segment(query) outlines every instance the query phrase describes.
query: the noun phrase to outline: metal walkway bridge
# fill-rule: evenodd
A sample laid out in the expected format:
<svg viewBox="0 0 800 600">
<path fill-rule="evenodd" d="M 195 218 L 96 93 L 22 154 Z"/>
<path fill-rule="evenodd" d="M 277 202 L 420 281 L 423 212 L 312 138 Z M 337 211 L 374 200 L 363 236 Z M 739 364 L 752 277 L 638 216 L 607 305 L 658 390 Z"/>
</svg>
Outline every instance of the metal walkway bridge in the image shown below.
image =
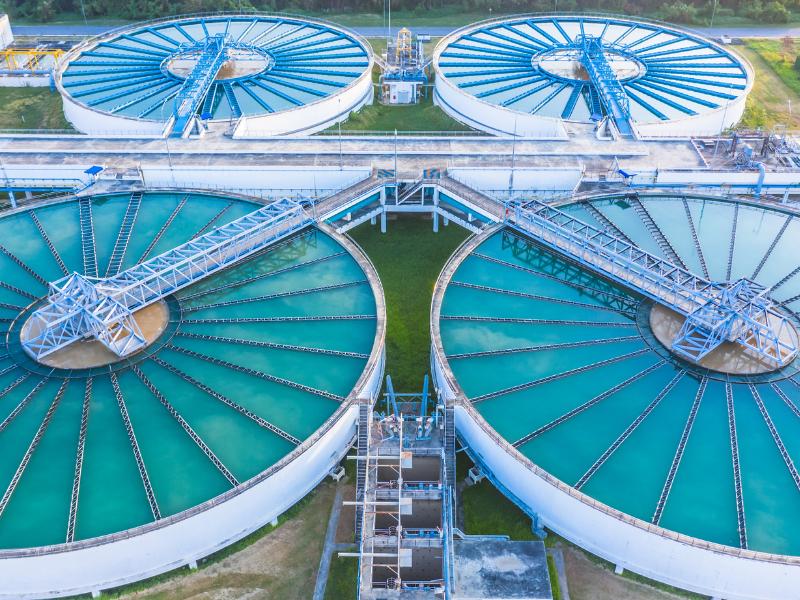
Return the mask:
<svg viewBox="0 0 800 600">
<path fill-rule="evenodd" d="M 607 277 L 687 317 L 673 343 L 672 351 L 696 363 L 726 341 L 735 342 L 745 347 L 770 364 L 782 367 L 794 359 L 798 351 L 798 334 L 786 316 L 780 313 L 768 294 L 769 290 L 751 280 L 743 278 L 733 282 L 719 283 L 698 276 L 666 260 L 644 251 L 627 241 L 585 223 L 540 201 L 534 200 L 522 205 L 517 203 L 508 208 L 506 219 L 510 225 L 546 246 Z"/>
<path fill-rule="evenodd" d="M 611 116 L 620 134 L 624 137 L 631 138 L 635 137 L 635 131 L 631 115 L 629 99 L 606 55 L 606 50 L 600 38 L 588 35 L 578 36 L 574 44 L 579 50 L 581 63 L 587 71 L 593 88 L 606 108 L 607 114 Z"/>
<path fill-rule="evenodd" d="M 101 342 L 118 356 L 125 357 L 144 347 L 147 343 L 133 315 L 136 311 L 243 259 L 314 222 L 301 205 L 290 200 L 279 200 L 118 274 L 103 278 L 90 277 L 75 273 L 49 284 L 48 302 L 34 312 L 26 325 L 23 346 L 35 359 L 40 359 L 78 340 L 93 337 Z"/>
<path fill-rule="evenodd" d="M 799 344 L 797 330 L 769 298 L 767 289 L 748 278 L 721 284 L 693 274 L 683 267 L 642 250 L 628 240 L 592 226 L 538 200 L 502 203 L 446 176 L 418 182 L 464 205 L 480 210 L 491 220 L 505 223 L 572 260 L 687 317 L 671 348 L 676 354 L 696 363 L 724 342 L 736 342 L 767 363 L 781 368 L 796 357 Z M 370 178 L 318 202 L 312 211 L 306 211 L 300 204 L 287 200 L 278 201 L 120 273 L 102 279 L 73 273 L 51 284 L 47 304 L 35 311 L 27 324 L 23 346 L 37 360 L 80 339 L 94 337 L 122 358 L 144 347 L 147 343 L 132 313 L 262 249 L 277 240 L 315 222 L 329 219 L 331 214 L 340 212 L 347 199 L 368 197 L 398 182 Z"/>
</svg>

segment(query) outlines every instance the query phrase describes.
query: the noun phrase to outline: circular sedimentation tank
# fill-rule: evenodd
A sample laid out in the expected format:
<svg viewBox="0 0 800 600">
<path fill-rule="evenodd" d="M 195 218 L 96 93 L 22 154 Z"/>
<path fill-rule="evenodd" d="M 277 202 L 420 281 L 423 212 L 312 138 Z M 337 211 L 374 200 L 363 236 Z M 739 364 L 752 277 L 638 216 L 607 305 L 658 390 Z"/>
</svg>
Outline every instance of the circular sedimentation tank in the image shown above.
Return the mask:
<svg viewBox="0 0 800 600">
<path fill-rule="evenodd" d="M 20 332 L 47 292 L 47 283 L 84 268 L 79 203 L 72 200 L 15 211 L 0 218 L 0 322 L 3 328 L 0 365 L 0 596 L 18 597 L 69 594 L 110 587 L 180 566 L 213 552 L 271 520 L 308 492 L 339 460 L 354 437 L 358 394 L 370 394 L 380 375 L 384 315 L 380 286 L 370 264 L 348 239 L 311 227 L 136 314 L 151 345 L 120 361 L 96 342 L 78 342 L 36 363 L 20 346 Z M 257 209 L 260 204 L 241 198 L 190 192 L 146 192 L 137 203 L 130 194 L 94 196 L 90 204 L 98 275 L 114 274 Z"/>
<path fill-rule="evenodd" d="M 241 131 L 246 133 L 285 134 L 312 133 L 348 116 L 351 111 L 372 100 L 372 54 L 367 42 L 355 34 L 328 23 L 308 19 L 263 15 L 241 15 L 234 14 L 167 19 L 130 26 L 92 39 L 73 49 L 62 61 L 55 78 L 63 97 L 65 114 L 77 129 L 89 133 L 118 132 L 160 133 L 172 115 L 176 97 L 197 64 L 204 44 L 221 37 L 227 41 L 227 57 L 195 113 L 207 123 L 227 127 L 241 119 Z"/>
<path fill-rule="evenodd" d="M 800 476 L 800 361 L 796 358 L 781 370 L 723 345 L 698 364 L 683 361 L 669 349 L 681 321 L 666 309 L 506 228 L 472 238 L 455 254 L 441 275 L 434 301 L 432 323 L 438 385 L 457 399 L 457 429 L 472 453 L 509 490 L 538 512 L 546 526 L 621 566 L 681 587 L 725 598 L 793 597 L 800 566 Z M 698 196 L 640 195 L 641 207 L 623 195 L 569 203 L 561 209 L 589 224 L 624 237 L 650 253 L 680 262 L 689 270 L 719 283 L 748 277 L 764 286 L 796 329 L 800 304 L 800 269 L 796 255 L 800 221 L 791 213 L 765 206 Z"/>
<path fill-rule="evenodd" d="M 538 137 L 564 137 L 571 124 L 588 124 L 603 118 L 607 109 L 580 56 L 584 40 L 594 40 L 603 50 L 605 66 L 619 82 L 636 131 L 640 137 L 717 134 L 740 120 L 753 78 L 749 65 L 733 52 L 702 37 L 667 25 L 619 18 L 585 17 L 572 15 L 530 16 L 493 20 L 466 27 L 442 39 L 434 53 L 437 103 L 456 119 L 489 133 Z"/>
</svg>

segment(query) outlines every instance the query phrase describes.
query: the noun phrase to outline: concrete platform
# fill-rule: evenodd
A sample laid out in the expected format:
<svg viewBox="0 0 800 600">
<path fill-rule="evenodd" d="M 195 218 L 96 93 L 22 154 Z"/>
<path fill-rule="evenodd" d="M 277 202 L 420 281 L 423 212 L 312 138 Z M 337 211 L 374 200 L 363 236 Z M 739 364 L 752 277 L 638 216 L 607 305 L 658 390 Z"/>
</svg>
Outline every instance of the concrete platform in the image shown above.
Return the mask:
<svg viewBox="0 0 800 600">
<path fill-rule="evenodd" d="M 480 539 L 476 540 L 454 540 L 455 568 L 454 599 L 459 600 L 552 600 L 552 595 L 544 543 L 540 541 L 524 542 Z"/>
<path fill-rule="evenodd" d="M 712 351 L 698 362 L 700 366 L 718 372 L 736 375 L 753 375 L 765 373 L 777 370 L 777 366 L 754 353 L 745 346 L 735 342 L 724 342 Z M 680 331 L 686 317 L 658 304 L 653 304 L 650 314 L 650 328 L 659 342 L 669 349 Z M 788 332 L 782 339 L 788 343 L 791 342 Z"/>
<path fill-rule="evenodd" d="M 45 365 L 62 369 L 80 369 L 104 366 L 123 360 L 99 341 L 95 339 L 86 339 L 77 341 L 42 358 L 38 362 Z M 145 348 L 150 345 L 163 333 L 169 321 L 169 311 L 166 303 L 162 300 L 147 306 L 134 313 L 133 316 L 146 340 L 147 344 Z M 35 336 L 38 332 L 30 329 L 30 320 L 23 326 L 21 334 L 23 340 Z"/>
</svg>

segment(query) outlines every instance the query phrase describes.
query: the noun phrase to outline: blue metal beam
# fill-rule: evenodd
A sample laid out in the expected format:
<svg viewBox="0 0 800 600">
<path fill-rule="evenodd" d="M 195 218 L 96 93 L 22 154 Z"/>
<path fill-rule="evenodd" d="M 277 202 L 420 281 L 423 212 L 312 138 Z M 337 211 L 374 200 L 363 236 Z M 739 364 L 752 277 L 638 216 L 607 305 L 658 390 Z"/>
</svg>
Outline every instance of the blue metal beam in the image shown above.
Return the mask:
<svg viewBox="0 0 800 600">
<path fill-rule="evenodd" d="M 128 60 L 133 57 L 126 56 L 118 53 L 109 53 L 90 51 L 86 51 L 81 54 L 81 57 L 120 59 Z M 156 58 L 136 57 L 135 62 L 140 63 L 147 64 L 160 63 L 162 59 Z"/>
<path fill-rule="evenodd" d="M 135 48 L 118 44 L 111 42 L 101 42 L 95 47 L 101 47 L 114 49 L 137 54 L 144 54 L 159 57 L 160 59 L 168 55 L 168 52 L 147 50 L 142 48 Z"/>
<path fill-rule="evenodd" d="M 575 41 L 580 45 L 581 54 L 580 60 L 589 75 L 592 85 L 599 95 L 608 113 L 613 119 L 615 124 L 621 135 L 628 137 L 635 136 L 629 105 L 629 101 L 624 89 L 607 59 L 605 50 L 600 39 L 588 36 Z"/>
<path fill-rule="evenodd" d="M 680 81 L 667 80 L 657 77 L 648 77 L 639 81 L 641 82 L 646 82 L 652 85 L 659 84 L 667 87 L 663 88 L 668 90 L 670 86 L 683 90 L 712 96 L 728 100 L 732 100 L 737 97 L 734 95 L 709 89 L 702 88 L 686 84 Z"/>
<path fill-rule="evenodd" d="M 469 82 L 465 82 L 458 84 L 458 88 L 466 88 L 484 85 L 488 85 L 498 83 L 502 83 L 510 81 L 517 81 L 521 79 L 527 79 L 531 77 L 531 73 L 530 69 L 526 69 L 522 70 L 517 70 L 516 74 L 477 80 Z M 475 76 L 474 72 L 465 73 L 465 75 Z"/>
<path fill-rule="evenodd" d="M 152 103 L 143 110 L 138 114 L 138 118 L 145 118 L 157 109 L 161 108 L 167 102 L 177 95 L 178 91 L 177 88 L 175 91 L 168 93 L 164 98 L 160 98 L 155 102 Z"/>
<path fill-rule="evenodd" d="M 533 52 L 536 53 L 549 48 L 547 45 L 536 39 L 520 31 L 516 31 L 515 33 L 534 43 L 526 43 L 521 40 L 517 39 L 511 37 L 497 32 L 496 29 L 486 29 L 482 31 L 485 35 L 490 35 L 499 39 L 527 48 Z M 501 28 L 508 29 L 507 25 Z"/>
<path fill-rule="evenodd" d="M 150 47 L 158 50 L 162 50 L 167 53 L 171 53 L 174 52 L 176 44 L 175 45 L 173 41 L 173 47 L 168 47 L 154 42 L 149 40 L 141 39 L 141 37 L 136 37 L 132 35 L 123 33 L 119 36 L 122 38 L 132 42 Z M 147 31 L 153 31 L 148 29 L 147 29 Z"/>
<path fill-rule="evenodd" d="M 560 84 L 557 88 L 542 100 L 529 111 L 530 114 L 534 114 L 543 108 L 550 102 L 555 98 L 567 87 L 572 84 L 564 82 Z"/>
<path fill-rule="evenodd" d="M 121 82 L 118 81 L 110 85 L 95 87 L 74 92 L 70 91 L 70 95 L 74 98 L 78 98 L 93 94 L 106 92 L 116 90 L 121 90 L 128 87 L 152 81 L 163 80 L 162 74 L 158 73 L 157 74 L 143 77 L 138 77 L 134 78 L 128 77 Z M 92 82 L 93 85 L 98 82 Z"/>
<path fill-rule="evenodd" d="M 274 111 L 270 105 L 246 84 L 249 82 L 242 82 L 240 86 L 247 94 L 263 108 L 269 113 L 273 113 Z"/>
<path fill-rule="evenodd" d="M 726 82 L 714 81 L 707 79 L 698 79 L 691 77 L 687 77 L 676 75 L 672 75 L 667 71 L 656 71 L 648 74 L 649 78 L 665 81 L 675 81 L 681 83 L 698 84 L 736 90 L 744 90 L 747 86 L 740 84 L 735 84 Z"/>
<path fill-rule="evenodd" d="M 697 112 L 683 105 L 666 98 L 652 90 L 643 87 L 636 82 L 631 82 L 627 84 L 629 88 L 631 88 L 656 100 L 673 108 L 688 115 L 695 116 Z"/>
<path fill-rule="evenodd" d="M 525 23 L 530 27 L 557 46 L 563 45 L 563 43 L 541 28 L 532 20 L 528 19 Z"/>
<path fill-rule="evenodd" d="M 301 106 L 304 104 L 302 102 L 287 94 L 275 89 L 271 86 L 269 86 L 259 80 L 259 78 L 254 78 L 249 80 L 253 84 L 275 95 L 297 106 Z"/>
<path fill-rule="evenodd" d="M 502 104 L 502 106 L 506 107 L 516 103 L 548 87 L 552 84 L 551 80 L 547 80 L 546 82 L 509 99 L 504 101 Z"/>
<path fill-rule="evenodd" d="M 502 60 L 498 60 L 496 56 L 491 55 L 485 56 L 469 54 L 454 53 L 447 51 L 440 56 L 447 58 L 462 58 L 498 64 L 530 64 L 530 58 L 503 58 Z"/>
<path fill-rule="evenodd" d="M 640 97 L 636 94 L 629 88 L 627 91 L 629 98 L 644 108 L 659 119 L 663 121 L 668 120 L 668 117 L 662 112 L 657 109 L 651 104 Z"/>
<path fill-rule="evenodd" d="M 150 27 L 146 27 L 144 30 L 167 42 L 172 44 L 176 47 L 180 46 L 180 42 L 166 35 L 157 29 Z"/>
<path fill-rule="evenodd" d="M 676 90 L 653 82 L 647 79 L 643 79 L 635 82 L 640 85 L 668 95 L 695 103 L 700 104 L 709 108 L 718 108 L 719 104 L 714 103 Z"/>
<path fill-rule="evenodd" d="M 110 112 L 115 113 L 135 105 L 158 95 L 172 88 L 178 87 L 178 82 L 170 81 L 163 85 L 155 88 L 152 88 L 150 92 L 141 96 L 134 98 L 127 102 L 113 107 Z M 163 102 L 164 98 L 159 101 Z"/>
<path fill-rule="evenodd" d="M 483 98 L 504 92 L 517 89 L 524 85 L 528 85 L 532 83 L 536 83 L 540 81 L 546 81 L 548 86 L 553 82 L 550 79 L 537 74 L 532 74 L 527 81 L 514 83 L 507 85 L 501 86 L 497 88 L 484 91 L 476 94 L 476 98 Z"/>
<path fill-rule="evenodd" d="M 196 64 L 184 81 L 174 101 L 173 114 L 174 120 L 172 132 L 173 136 L 183 136 L 187 129 L 191 124 L 200 105 L 214 82 L 219 71 L 228 57 L 227 49 L 228 41 L 222 34 L 206 38 L 199 44 L 189 47 L 186 51 L 193 50 L 199 53 Z"/>
<path fill-rule="evenodd" d="M 570 118 L 585 87 L 585 83 L 580 85 L 574 85 L 571 93 L 565 105 L 561 115 L 561 119 L 568 119 Z"/>
<path fill-rule="evenodd" d="M 529 56 L 538 51 L 536 48 L 525 48 L 523 45 L 522 50 L 519 45 L 515 46 L 495 41 L 477 38 L 473 35 L 468 35 L 461 38 L 467 40 L 472 41 L 478 44 L 483 44 L 494 48 L 498 48 L 509 51 L 516 56 Z M 475 46 L 467 46 L 466 49 L 475 49 Z M 451 47 L 460 47 L 455 44 L 452 44 Z M 502 54 L 505 52 L 496 52 Z"/>
<path fill-rule="evenodd" d="M 339 88 L 346 86 L 348 83 L 325 79 L 321 79 L 317 77 L 309 77 L 304 75 L 300 75 L 290 72 L 272 69 L 269 74 L 275 77 L 283 78 L 312 83 Z"/>
</svg>

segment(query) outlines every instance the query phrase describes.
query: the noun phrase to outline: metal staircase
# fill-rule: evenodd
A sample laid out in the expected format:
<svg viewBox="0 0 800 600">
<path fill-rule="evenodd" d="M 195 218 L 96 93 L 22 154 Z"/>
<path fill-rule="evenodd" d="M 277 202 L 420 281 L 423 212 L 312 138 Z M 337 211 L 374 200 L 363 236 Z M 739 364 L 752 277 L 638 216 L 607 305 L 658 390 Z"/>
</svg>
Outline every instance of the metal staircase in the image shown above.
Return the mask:
<svg viewBox="0 0 800 600">
<path fill-rule="evenodd" d="M 445 421 L 444 430 L 445 438 L 444 442 L 445 462 L 445 484 L 454 490 L 456 482 L 456 464 L 455 441 L 455 430 L 454 407 L 451 405 L 445 407 Z"/>
<path fill-rule="evenodd" d="M 640 200 L 637 193 L 626 196 L 626 200 L 629 202 L 652 237 L 656 242 L 662 252 L 670 261 L 684 269 L 688 268 L 677 253 L 653 218 L 648 210 Z"/>
<path fill-rule="evenodd" d="M 106 277 L 112 276 L 117 274 L 122 266 L 129 242 L 138 214 L 143 196 L 143 192 L 134 192 L 131 196 L 116 240 L 106 272 Z"/>
<path fill-rule="evenodd" d="M 579 35 L 575 42 L 581 52 L 580 59 L 589 76 L 592 87 L 605 106 L 607 114 L 612 118 L 618 130 L 623 137 L 630 138 L 635 138 L 635 132 L 631 115 L 628 97 L 606 55 L 606 50 L 600 38 L 587 35 Z M 592 98 L 592 110 L 595 111 L 596 100 Z"/>
<path fill-rule="evenodd" d="M 369 431 L 372 409 L 369 401 L 361 401 L 359 405 L 358 436 L 357 443 L 356 484 L 355 539 L 361 539 L 364 515 L 364 507 L 363 503 L 366 486 L 367 472 L 367 461 L 369 446 Z"/>
<path fill-rule="evenodd" d="M 95 241 L 92 216 L 92 201 L 90 196 L 84 196 L 79 199 L 79 212 L 82 250 L 84 269 L 84 275 L 91 277 L 97 277 L 98 273 Z"/>
</svg>

